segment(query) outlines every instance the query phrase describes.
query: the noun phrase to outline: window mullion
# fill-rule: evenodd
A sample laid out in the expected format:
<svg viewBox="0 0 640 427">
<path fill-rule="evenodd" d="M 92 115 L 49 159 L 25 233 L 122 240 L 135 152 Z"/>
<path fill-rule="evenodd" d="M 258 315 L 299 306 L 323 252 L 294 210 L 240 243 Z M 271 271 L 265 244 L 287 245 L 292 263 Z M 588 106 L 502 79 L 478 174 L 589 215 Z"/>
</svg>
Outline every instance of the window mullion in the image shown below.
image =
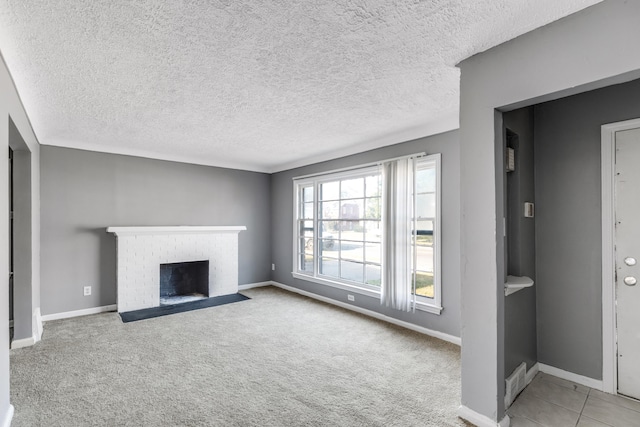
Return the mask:
<svg viewBox="0 0 640 427">
<path fill-rule="evenodd" d="M 338 192 L 338 225 L 339 223 L 338 232 L 338 243 L 339 247 L 338 248 L 337 265 L 338 269 L 337 276 L 342 281 L 342 230 L 343 226 L 342 215 L 342 185 L 343 181 L 339 179 Z"/>
<path fill-rule="evenodd" d="M 413 167 L 413 178 L 412 182 L 413 186 L 412 197 L 412 208 L 413 230 L 412 254 L 413 256 L 413 275 L 412 273 L 413 278 L 412 282 L 413 290 L 413 309 L 415 313 L 417 294 L 416 296 L 417 273 L 417 206 L 416 208 L 417 200 L 417 161 L 414 160 L 412 163 Z"/>
<path fill-rule="evenodd" d="M 313 241 L 314 241 L 313 250 L 314 276 L 318 277 L 320 264 L 318 253 L 319 235 L 318 231 L 319 225 L 320 209 L 321 205 L 320 201 L 321 195 L 319 190 L 320 186 L 317 181 L 314 184 L 314 206 L 313 213 L 314 211 L 313 224 L 313 234 L 314 232 Z"/>
</svg>

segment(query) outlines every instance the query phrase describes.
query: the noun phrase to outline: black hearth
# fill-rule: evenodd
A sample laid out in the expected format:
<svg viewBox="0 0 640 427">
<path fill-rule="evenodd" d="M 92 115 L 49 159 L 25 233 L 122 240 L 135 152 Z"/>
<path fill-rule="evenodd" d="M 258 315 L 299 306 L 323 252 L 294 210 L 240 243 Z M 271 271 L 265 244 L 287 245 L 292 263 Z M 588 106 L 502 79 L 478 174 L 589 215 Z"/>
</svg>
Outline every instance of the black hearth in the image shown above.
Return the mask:
<svg viewBox="0 0 640 427">
<path fill-rule="evenodd" d="M 173 263 L 160 265 L 160 305 L 169 305 L 188 302 L 209 297 L 209 261 L 192 261 L 194 262 Z"/>
</svg>

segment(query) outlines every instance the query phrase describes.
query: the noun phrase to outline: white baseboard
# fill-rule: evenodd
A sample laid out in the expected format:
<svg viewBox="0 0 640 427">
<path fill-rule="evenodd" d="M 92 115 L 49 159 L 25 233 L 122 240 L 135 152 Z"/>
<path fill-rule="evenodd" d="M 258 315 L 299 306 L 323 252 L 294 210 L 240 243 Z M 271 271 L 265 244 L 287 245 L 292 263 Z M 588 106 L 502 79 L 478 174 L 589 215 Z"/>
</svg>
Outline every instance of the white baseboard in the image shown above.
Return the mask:
<svg viewBox="0 0 640 427">
<path fill-rule="evenodd" d="M 40 341 L 42 336 L 43 330 L 42 318 L 41 314 L 40 307 L 37 307 L 34 311 L 32 318 L 32 332 L 36 342 Z"/>
<path fill-rule="evenodd" d="M 461 405 L 458 409 L 457 413 L 459 417 L 465 420 L 470 422 L 478 427 L 510 427 L 510 419 L 508 415 L 505 415 L 503 419 L 498 422 L 493 420 L 488 417 L 477 412 L 463 405 Z"/>
<path fill-rule="evenodd" d="M 525 381 L 526 385 L 530 384 L 531 382 L 539 371 L 539 363 L 536 362 L 529 370 L 527 370 L 525 377 Z"/>
<path fill-rule="evenodd" d="M 4 416 L 4 419 L 1 420 L 0 427 L 10 427 L 14 413 L 14 409 L 13 405 L 10 404 L 6 413 Z"/>
<path fill-rule="evenodd" d="M 540 372 L 541 372 L 569 381 L 595 389 L 602 391 L 603 389 L 603 381 L 594 379 L 567 371 L 541 363 L 538 363 Z"/>
<path fill-rule="evenodd" d="M 40 315 L 40 309 L 36 308 L 32 316 L 32 336 L 27 338 L 19 339 L 15 339 L 11 341 L 10 349 L 15 349 L 27 347 L 31 346 L 41 340 L 42 330 L 42 323 Z M 13 326 L 13 320 L 10 321 L 10 326 Z"/>
<path fill-rule="evenodd" d="M 117 304 L 112 305 L 104 306 L 66 312 L 51 314 L 42 316 L 42 320 L 43 322 L 62 319 L 95 314 L 106 312 L 117 311 Z"/>
<path fill-rule="evenodd" d="M 390 317 L 383 314 L 329 298 L 276 282 L 273 281 L 269 283 L 276 287 L 292 292 L 296 293 L 353 311 L 381 320 L 427 335 L 461 346 L 461 339 L 457 337 L 441 332 L 433 330 L 407 322 Z"/>
<path fill-rule="evenodd" d="M 273 282 L 269 281 L 265 281 L 267 282 L 260 282 L 247 284 L 239 285 L 237 290 L 241 291 L 250 289 L 255 288 L 269 286 L 273 285 Z"/>
<path fill-rule="evenodd" d="M 35 338 L 33 336 L 31 337 L 20 339 L 15 339 L 11 341 L 11 349 L 15 349 L 27 347 L 34 345 L 36 342 Z"/>
</svg>

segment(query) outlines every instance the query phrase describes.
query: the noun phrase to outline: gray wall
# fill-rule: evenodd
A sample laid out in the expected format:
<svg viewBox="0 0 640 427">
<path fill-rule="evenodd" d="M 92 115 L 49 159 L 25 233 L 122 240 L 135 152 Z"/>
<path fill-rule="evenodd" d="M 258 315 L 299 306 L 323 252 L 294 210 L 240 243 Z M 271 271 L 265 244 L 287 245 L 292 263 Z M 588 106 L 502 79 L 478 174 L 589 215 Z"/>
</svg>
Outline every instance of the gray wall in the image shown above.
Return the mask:
<svg viewBox="0 0 640 427">
<path fill-rule="evenodd" d="M 529 107 L 503 114 L 503 126 L 518 136 L 511 143 L 515 149 L 515 171 L 506 173 L 507 189 L 506 207 L 507 213 L 507 274 L 517 276 L 527 276 L 536 281 L 535 268 L 536 264 L 535 241 L 535 218 L 524 218 L 524 202 L 535 202 L 534 195 L 534 131 L 533 108 Z M 505 298 L 504 306 L 505 312 L 505 376 L 510 375 L 517 366 L 525 361 L 528 370 L 537 362 L 536 301 L 536 291 L 534 286 L 522 290 Z"/>
<path fill-rule="evenodd" d="M 334 160 L 278 173 L 272 175 L 272 225 L 273 229 L 272 256 L 277 268 L 273 275 L 275 281 L 307 291 L 347 303 L 347 291 L 293 278 L 291 274 L 293 255 L 293 185 L 292 178 L 309 174 L 328 171 L 424 151 L 429 154 L 442 153 L 442 304 L 444 309 L 440 315 L 431 314 L 417 310 L 415 314 L 397 311 L 381 306 L 378 299 L 357 294 L 354 305 L 457 337 L 460 333 L 459 326 L 460 311 L 459 304 L 459 202 L 459 151 L 458 132 L 454 131 Z"/>
<path fill-rule="evenodd" d="M 43 146 L 41 164 L 42 194 L 42 315 L 116 304 L 116 247 L 114 235 L 105 232 L 107 226 L 215 225 L 246 225 L 248 230 L 239 234 L 239 284 L 246 284 L 270 280 L 271 222 L 270 175 L 258 173 L 62 148 Z M 83 286 L 93 286 L 92 296 L 83 297 Z"/>
<path fill-rule="evenodd" d="M 25 221 L 30 221 L 31 229 L 31 312 L 37 312 L 40 302 L 40 284 L 39 280 L 40 264 L 40 225 L 39 208 L 40 204 L 39 175 L 39 145 L 4 61 L 0 57 L 0 148 L 7 154 L 10 140 L 10 125 L 12 121 L 30 153 L 30 171 L 31 191 L 30 200 L 32 215 Z M 8 425 L 13 411 L 10 401 L 9 384 L 9 359 L 8 296 L 9 259 L 8 250 L 9 211 L 8 200 L 8 162 L 3 160 L 0 164 L 0 241 L 4 242 L 0 247 L 0 295 L 0 425 Z M 39 340 L 39 335 L 35 329 L 33 336 L 34 341 Z"/>
<path fill-rule="evenodd" d="M 538 341 L 540 362 L 591 378 L 602 379 L 602 359 L 601 212 L 601 125 L 640 117 L 640 79 L 630 82 L 538 105 L 535 109 L 536 174 L 536 196 L 538 207 L 536 222 L 537 239 L 537 257 Z"/>
<path fill-rule="evenodd" d="M 640 14 L 640 1 L 608 0 L 461 62 L 460 131 L 461 182 L 461 264 L 462 412 L 468 410 L 494 421 L 502 420 L 505 414 L 503 405 L 504 371 L 500 358 L 504 354 L 503 313 L 504 296 L 502 278 L 498 273 L 504 270 L 504 255 L 500 250 L 496 238 L 502 225 L 504 209 L 497 204 L 497 165 L 495 151 L 502 148 L 501 128 L 496 131 L 494 110 L 510 110 L 640 77 L 640 56 L 632 54 L 640 42 L 637 19 Z"/>
<path fill-rule="evenodd" d="M 32 304 L 33 299 L 32 278 L 32 210 L 31 153 L 14 123 L 11 119 L 9 125 L 9 144 L 13 151 L 13 259 L 14 269 L 13 288 L 14 340 L 31 338 L 33 333 L 33 321 Z"/>
</svg>

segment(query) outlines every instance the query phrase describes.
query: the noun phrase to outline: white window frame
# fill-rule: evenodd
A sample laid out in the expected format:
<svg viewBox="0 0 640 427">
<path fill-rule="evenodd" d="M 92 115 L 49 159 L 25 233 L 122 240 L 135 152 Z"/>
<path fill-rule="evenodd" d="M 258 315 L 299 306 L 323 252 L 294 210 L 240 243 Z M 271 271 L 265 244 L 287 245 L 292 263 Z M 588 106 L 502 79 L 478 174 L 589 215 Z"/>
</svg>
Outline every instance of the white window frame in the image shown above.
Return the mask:
<svg viewBox="0 0 640 427">
<path fill-rule="evenodd" d="M 434 251 L 433 258 L 434 282 L 434 298 L 429 298 L 421 295 L 416 296 L 416 308 L 436 314 L 440 314 L 442 310 L 442 295 L 441 276 L 442 272 L 441 265 L 441 249 L 442 245 L 441 234 L 441 172 L 441 154 L 438 153 L 416 159 L 416 169 L 418 169 L 421 163 L 432 163 L 435 168 L 435 199 L 436 201 L 433 236 L 433 247 Z"/>
<path fill-rule="evenodd" d="M 319 276 L 318 271 L 318 253 L 314 251 L 314 259 L 313 274 L 308 273 L 298 270 L 298 225 L 301 202 L 300 197 L 300 187 L 314 185 L 314 216 L 313 220 L 314 236 L 314 248 L 318 243 L 318 216 L 317 207 L 320 184 L 329 181 L 345 179 L 366 175 L 372 172 L 381 173 L 379 166 L 362 165 L 361 167 L 356 167 L 345 170 L 330 171 L 325 173 L 304 177 L 293 178 L 293 255 L 292 264 L 293 268 L 292 275 L 295 278 L 344 290 L 380 299 L 380 288 L 356 283 L 341 279 L 336 279 Z M 421 295 L 416 296 L 416 309 L 434 314 L 440 314 L 442 310 L 441 299 L 442 292 L 441 281 L 441 194 L 441 153 L 416 158 L 416 162 L 429 162 L 434 164 L 436 169 L 436 207 L 433 236 L 434 254 L 434 298 L 429 298 Z"/>
</svg>

